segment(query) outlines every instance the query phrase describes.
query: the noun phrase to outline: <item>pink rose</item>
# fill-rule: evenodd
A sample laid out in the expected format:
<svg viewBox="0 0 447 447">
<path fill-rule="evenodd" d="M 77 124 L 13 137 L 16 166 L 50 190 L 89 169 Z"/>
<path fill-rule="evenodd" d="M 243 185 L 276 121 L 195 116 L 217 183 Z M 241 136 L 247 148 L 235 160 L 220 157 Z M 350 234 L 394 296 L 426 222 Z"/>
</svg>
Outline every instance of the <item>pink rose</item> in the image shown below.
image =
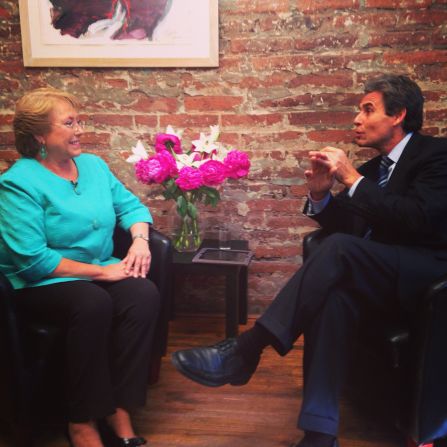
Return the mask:
<svg viewBox="0 0 447 447">
<path fill-rule="evenodd" d="M 175 160 L 172 154 L 166 150 L 161 150 L 163 151 L 158 152 L 155 156 L 160 163 L 160 164 L 165 171 L 167 175 L 167 176 L 172 177 L 176 176 L 178 173 L 177 165 Z"/>
<path fill-rule="evenodd" d="M 185 166 L 179 172 L 178 177 L 175 182 L 180 189 L 185 191 L 197 189 L 203 185 L 203 181 L 201 172 L 197 169 Z"/>
<path fill-rule="evenodd" d="M 242 152 L 238 150 L 231 150 L 227 155 L 227 156 L 224 160 L 224 164 L 226 168 L 227 172 L 227 176 L 230 178 L 237 179 L 242 177 L 247 176 L 250 168 L 250 161 L 246 153 Z"/>
<path fill-rule="evenodd" d="M 175 153 L 180 154 L 182 153 L 181 143 L 179 138 L 175 135 L 167 134 L 156 134 L 155 147 L 156 153 L 165 150 L 170 150 L 172 149 Z"/>
<path fill-rule="evenodd" d="M 168 173 L 164 168 L 159 159 L 154 156 L 147 159 L 138 161 L 135 165 L 135 171 L 137 179 L 141 182 L 147 184 L 154 183 L 162 183 L 168 177 Z"/>
<path fill-rule="evenodd" d="M 226 179 L 227 175 L 225 166 L 222 162 L 215 160 L 208 160 L 199 167 L 200 172 L 201 171 L 203 179 L 203 183 L 207 186 L 216 186 L 221 184 Z"/>
</svg>

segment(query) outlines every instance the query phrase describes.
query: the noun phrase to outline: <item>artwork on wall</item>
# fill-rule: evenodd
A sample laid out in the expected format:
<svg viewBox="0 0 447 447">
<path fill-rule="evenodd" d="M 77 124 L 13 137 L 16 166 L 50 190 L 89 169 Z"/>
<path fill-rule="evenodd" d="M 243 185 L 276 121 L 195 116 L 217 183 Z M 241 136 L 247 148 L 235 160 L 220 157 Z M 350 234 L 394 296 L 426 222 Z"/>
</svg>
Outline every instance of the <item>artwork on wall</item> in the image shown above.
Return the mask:
<svg viewBox="0 0 447 447">
<path fill-rule="evenodd" d="M 218 0 L 23 0 L 19 0 L 24 66 L 93 67 L 218 67 Z"/>
</svg>

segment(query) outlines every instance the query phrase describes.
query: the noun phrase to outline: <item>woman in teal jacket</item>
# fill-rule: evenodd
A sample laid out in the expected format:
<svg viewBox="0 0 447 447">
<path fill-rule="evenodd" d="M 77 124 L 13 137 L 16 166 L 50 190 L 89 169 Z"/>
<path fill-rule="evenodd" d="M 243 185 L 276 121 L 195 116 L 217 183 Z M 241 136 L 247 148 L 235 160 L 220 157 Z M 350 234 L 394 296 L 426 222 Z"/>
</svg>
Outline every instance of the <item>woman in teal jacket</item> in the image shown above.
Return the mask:
<svg viewBox="0 0 447 447">
<path fill-rule="evenodd" d="M 14 123 L 16 147 L 22 157 L 0 178 L 0 270 L 8 276 L 17 292 L 17 305 L 35 319 L 58 325 L 66 330 L 67 391 L 69 406 L 69 436 L 74 447 L 103 447 L 94 421 L 105 417 L 116 435 L 117 446 L 141 446 L 147 441 L 135 436 L 128 411 L 145 403 L 147 374 L 153 335 L 158 315 L 160 298 L 156 286 L 146 278 L 151 259 L 148 242 L 149 228 L 152 218 L 147 208 L 115 178 L 105 163 L 97 156 L 81 153 L 80 137 L 83 132 L 83 125 L 78 116 L 79 103 L 73 95 L 49 87 L 31 91 L 17 102 Z M 117 224 L 131 232 L 134 240 L 124 260 L 112 257 L 114 228 Z"/>
</svg>

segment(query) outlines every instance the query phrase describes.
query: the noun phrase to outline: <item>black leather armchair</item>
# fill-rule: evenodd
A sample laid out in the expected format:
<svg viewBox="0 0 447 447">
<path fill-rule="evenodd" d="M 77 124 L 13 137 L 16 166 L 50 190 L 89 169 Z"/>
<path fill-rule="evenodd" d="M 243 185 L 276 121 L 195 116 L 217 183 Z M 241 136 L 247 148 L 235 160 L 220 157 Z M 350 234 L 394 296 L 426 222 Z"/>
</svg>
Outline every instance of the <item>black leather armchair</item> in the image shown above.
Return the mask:
<svg viewBox="0 0 447 447">
<path fill-rule="evenodd" d="M 350 384 L 354 382 L 362 388 L 360 394 L 357 385 L 355 394 L 371 407 L 371 400 L 380 396 L 381 400 L 377 405 L 381 412 L 387 414 L 400 431 L 417 445 L 434 442 L 435 446 L 446 445 L 447 429 L 447 356 L 445 355 L 447 343 L 447 275 L 431 285 L 421 300 L 421 307 L 415 315 L 401 314 L 387 321 L 375 319 L 374 326 L 363 325 L 359 336 L 358 347 L 353 359 Z M 316 244 L 320 243 L 326 235 L 320 228 L 306 236 L 303 245 L 303 256 L 305 260 Z"/>
<path fill-rule="evenodd" d="M 65 413 L 62 392 L 63 338 L 60 331 L 56 328 L 24 321 L 16 310 L 14 295 L 14 291 L 6 277 L 0 272 L 0 421 L 4 422 L 11 430 L 14 447 L 31 446 L 33 432 L 37 425 L 60 420 Z M 158 379 L 162 356 L 166 354 L 171 297 L 172 273 L 172 248 L 170 240 L 155 230 L 151 228 L 150 241 L 152 260 L 149 276 L 156 284 L 162 297 L 162 307 L 155 335 L 151 363 L 148 379 L 149 384 L 155 383 Z M 130 234 L 117 227 L 114 234 L 115 256 L 123 258 L 131 242 Z"/>
</svg>

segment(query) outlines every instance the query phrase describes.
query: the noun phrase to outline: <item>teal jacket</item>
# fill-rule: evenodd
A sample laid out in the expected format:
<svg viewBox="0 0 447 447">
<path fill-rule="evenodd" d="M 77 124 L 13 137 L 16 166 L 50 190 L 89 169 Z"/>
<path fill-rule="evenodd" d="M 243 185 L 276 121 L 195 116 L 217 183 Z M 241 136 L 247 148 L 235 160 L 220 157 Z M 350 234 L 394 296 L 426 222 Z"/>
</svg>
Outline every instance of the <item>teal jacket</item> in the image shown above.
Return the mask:
<svg viewBox="0 0 447 447">
<path fill-rule="evenodd" d="M 10 280 L 15 288 L 30 287 L 86 278 L 53 278 L 48 276 L 59 264 L 62 258 L 91 264 L 106 265 L 120 261 L 112 257 L 113 247 L 113 232 L 116 224 L 127 230 L 135 223 L 142 222 L 152 223 L 151 214 L 138 198 L 126 189 L 111 172 L 104 161 L 95 155 L 83 154 L 74 159 L 78 169 L 78 178 L 77 185 L 54 174 L 34 159 L 28 158 L 19 159 L 7 172 L 0 176 L 0 269 Z"/>
</svg>

